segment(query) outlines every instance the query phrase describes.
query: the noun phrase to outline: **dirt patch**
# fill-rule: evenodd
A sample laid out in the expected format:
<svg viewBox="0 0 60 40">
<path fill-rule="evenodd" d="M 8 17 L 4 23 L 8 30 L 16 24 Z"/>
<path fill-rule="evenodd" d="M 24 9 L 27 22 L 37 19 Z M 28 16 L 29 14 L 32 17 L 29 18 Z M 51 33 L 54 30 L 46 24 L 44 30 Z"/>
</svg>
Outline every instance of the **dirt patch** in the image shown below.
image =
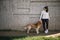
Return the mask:
<svg viewBox="0 0 60 40">
<path fill-rule="evenodd" d="M 48 37 L 52 36 L 53 37 L 60 36 L 60 31 L 49 31 L 48 35 L 47 33 L 46 35 L 45 33 L 40 31 L 39 35 L 38 33 L 37 35 L 36 32 L 31 32 L 28 34 L 24 31 L 0 31 L 0 36 L 44 36 Z"/>
</svg>

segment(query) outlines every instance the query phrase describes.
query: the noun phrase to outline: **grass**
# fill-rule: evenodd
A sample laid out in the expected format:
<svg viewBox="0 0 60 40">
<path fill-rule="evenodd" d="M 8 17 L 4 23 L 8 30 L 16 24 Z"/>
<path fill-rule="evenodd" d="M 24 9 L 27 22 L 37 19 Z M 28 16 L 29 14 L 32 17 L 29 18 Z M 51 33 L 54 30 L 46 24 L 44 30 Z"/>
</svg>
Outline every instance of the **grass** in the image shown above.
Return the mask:
<svg viewBox="0 0 60 40">
<path fill-rule="evenodd" d="M 8 35 L 6 36 L 2 35 L 4 36 L 0 36 L 0 40 L 60 40 L 60 36 L 58 37 L 46 37 L 44 36 L 48 36 L 46 35 L 42 32 L 38 35 L 34 34 L 33 33 L 29 34 L 26 35 L 25 32 L 19 33 L 22 31 L 15 31 L 7 30 L 9 31 L 3 30 L 4 31 L 0 30 L 1 33 L 6 34 L 6 33 L 10 35 L 9 36 Z M 49 36 L 50 34 L 53 35 L 60 33 L 60 31 L 58 32 L 57 30 L 56 33 L 53 31 L 51 31 L 49 35 L 48 33 Z M 9 34 L 13 34 L 11 35 Z M 17 34 L 19 35 L 16 35 Z M 24 35 L 21 35 L 22 34 Z"/>
<path fill-rule="evenodd" d="M 35 37 L 30 37 L 20 38 L 16 38 L 12 40 L 60 40 L 60 37 L 53 38 L 51 37 L 45 37 L 37 36 L 33 36 Z"/>
<path fill-rule="evenodd" d="M 60 40 L 60 37 L 49 37 L 37 36 L 27 36 L 29 37 L 23 36 L 19 36 L 21 37 L 0 37 L 0 40 Z"/>
<path fill-rule="evenodd" d="M 20 36 L 16 37 L 18 36 L 12 37 L 7 37 L 9 36 L 5 37 L 7 36 L 3 37 L 0 37 L 0 40 L 60 40 L 60 37 L 51 37 L 39 36 Z"/>
</svg>

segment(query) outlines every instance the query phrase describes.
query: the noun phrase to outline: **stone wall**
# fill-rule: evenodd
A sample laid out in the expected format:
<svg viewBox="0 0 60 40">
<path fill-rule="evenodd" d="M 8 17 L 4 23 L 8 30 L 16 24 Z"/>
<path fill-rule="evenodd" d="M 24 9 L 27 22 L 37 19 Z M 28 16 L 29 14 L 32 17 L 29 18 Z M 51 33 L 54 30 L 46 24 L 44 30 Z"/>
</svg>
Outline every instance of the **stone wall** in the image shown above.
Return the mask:
<svg viewBox="0 0 60 40">
<path fill-rule="evenodd" d="M 4 29 L 2 30 L 6 29 L 17 30 L 23 30 L 24 26 L 30 23 L 36 23 L 38 20 L 41 12 L 43 8 L 43 7 L 47 5 L 49 8 L 50 19 L 49 24 L 49 29 L 52 30 L 60 30 L 60 18 L 59 20 L 60 14 L 60 0 L 0 0 L 0 30 Z"/>
</svg>

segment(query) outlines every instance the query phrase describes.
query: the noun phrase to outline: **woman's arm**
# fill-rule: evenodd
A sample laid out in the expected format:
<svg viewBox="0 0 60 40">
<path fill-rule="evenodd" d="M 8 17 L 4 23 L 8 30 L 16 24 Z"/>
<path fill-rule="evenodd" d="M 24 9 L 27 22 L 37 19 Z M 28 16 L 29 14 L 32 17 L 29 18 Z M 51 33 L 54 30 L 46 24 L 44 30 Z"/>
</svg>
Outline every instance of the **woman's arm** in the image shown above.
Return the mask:
<svg viewBox="0 0 60 40">
<path fill-rule="evenodd" d="M 43 13 L 42 11 L 41 13 L 39 21 L 40 20 L 41 20 Z"/>
</svg>

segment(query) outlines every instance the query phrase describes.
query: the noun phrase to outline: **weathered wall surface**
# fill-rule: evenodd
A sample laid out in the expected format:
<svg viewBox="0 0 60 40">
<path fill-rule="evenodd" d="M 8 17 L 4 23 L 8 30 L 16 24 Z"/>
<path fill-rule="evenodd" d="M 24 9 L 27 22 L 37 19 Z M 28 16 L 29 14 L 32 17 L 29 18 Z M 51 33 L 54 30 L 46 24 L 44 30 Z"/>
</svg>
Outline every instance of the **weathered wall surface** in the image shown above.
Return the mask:
<svg viewBox="0 0 60 40">
<path fill-rule="evenodd" d="M 50 21 L 49 25 L 49 29 L 52 30 L 60 30 L 60 0 L 0 0 L 0 29 L 5 29 L 18 30 L 23 30 L 24 26 L 29 23 L 36 23 L 38 21 L 40 14 L 41 10 L 42 12 L 43 7 L 47 5 L 49 7 L 50 19 L 49 23 Z"/>
</svg>

